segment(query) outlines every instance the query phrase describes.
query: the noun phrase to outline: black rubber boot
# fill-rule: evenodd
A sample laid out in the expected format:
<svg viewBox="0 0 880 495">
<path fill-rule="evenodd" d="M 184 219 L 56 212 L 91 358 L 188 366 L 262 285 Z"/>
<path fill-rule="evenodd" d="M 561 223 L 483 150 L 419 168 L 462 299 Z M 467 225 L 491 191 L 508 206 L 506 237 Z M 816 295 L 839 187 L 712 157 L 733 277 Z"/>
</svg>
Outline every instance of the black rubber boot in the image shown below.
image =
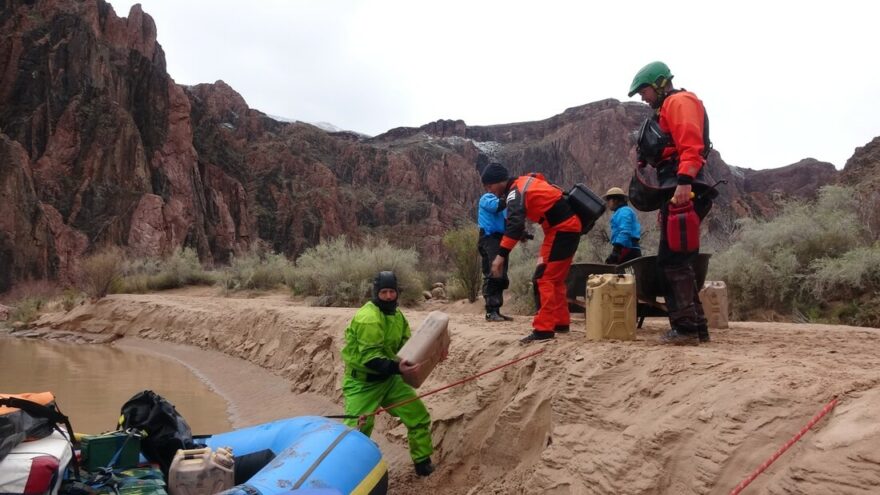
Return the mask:
<svg viewBox="0 0 880 495">
<path fill-rule="evenodd" d="M 434 472 L 435 468 L 430 459 L 430 458 L 414 463 L 414 468 L 417 475 L 424 477 L 428 476 Z"/>
<path fill-rule="evenodd" d="M 555 333 L 549 331 L 543 332 L 533 331 L 533 332 L 520 340 L 520 343 L 525 345 L 535 341 L 541 341 L 555 338 Z"/>
<path fill-rule="evenodd" d="M 702 325 L 698 326 L 697 331 L 699 342 L 703 343 L 707 343 L 711 341 L 707 324 Z"/>
<path fill-rule="evenodd" d="M 660 343 L 668 345 L 699 345 L 700 341 L 696 332 L 690 332 L 686 333 L 676 329 L 671 329 L 660 336 Z"/>
<path fill-rule="evenodd" d="M 500 313 L 500 311 L 499 310 L 498 315 L 506 321 L 513 321 L 514 319 L 514 318 Z"/>
<path fill-rule="evenodd" d="M 558 325 L 554 327 L 554 332 L 557 333 L 569 333 L 570 331 L 570 326 L 568 325 Z"/>
<path fill-rule="evenodd" d="M 497 322 L 508 321 L 496 311 L 490 311 L 492 312 L 487 312 L 485 317 L 487 321 L 492 322 Z"/>
</svg>

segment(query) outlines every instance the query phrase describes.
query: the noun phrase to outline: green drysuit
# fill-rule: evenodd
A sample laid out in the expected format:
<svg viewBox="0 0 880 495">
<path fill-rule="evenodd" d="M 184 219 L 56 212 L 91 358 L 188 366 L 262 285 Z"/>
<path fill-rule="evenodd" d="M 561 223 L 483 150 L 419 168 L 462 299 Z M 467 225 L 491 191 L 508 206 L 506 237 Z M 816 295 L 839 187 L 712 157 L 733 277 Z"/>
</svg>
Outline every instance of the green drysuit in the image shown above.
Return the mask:
<svg viewBox="0 0 880 495">
<path fill-rule="evenodd" d="M 342 358 L 345 364 L 345 373 L 342 385 L 345 402 L 345 415 L 356 416 L 373 413 L 376 409 L 404 401 L 417 395 L 414 389 L 403 381 L 401 375 L 396 374 L 378 382 L 365 380 L 367 374 L 376 375 L 374 371 L 363 365 L 375 358 L 396 360 L 396 353 L 411 336 L 409 323 L 399 309 L 392 315 L 385 315 L 373 302 L 367 302 L 355 315 L 345 333 L 345 345 L 342 351 Z M 430 416 L 422 400 L 416 400 L 405 405 L 391 409 L 388 413 L 399 418 L 407 428 L 410 453 L 415 463 L 429 458 L 433 451 L 430 427 Z M 368 416 L 360 431 L 369 436 L 374 426 L 374 416 Z M 357 427 L 358 419 L 346 419 L 345 424 L 351 427 Z"/>
</svg>

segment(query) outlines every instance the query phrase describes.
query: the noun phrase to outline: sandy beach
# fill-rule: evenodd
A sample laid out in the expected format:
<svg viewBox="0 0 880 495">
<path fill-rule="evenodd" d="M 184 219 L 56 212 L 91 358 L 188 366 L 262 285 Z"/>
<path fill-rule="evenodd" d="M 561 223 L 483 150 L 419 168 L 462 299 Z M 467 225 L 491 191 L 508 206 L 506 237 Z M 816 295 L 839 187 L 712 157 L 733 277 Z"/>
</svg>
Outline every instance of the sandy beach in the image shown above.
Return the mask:
<svg viewBox="0 0 880 495">
<path fill-rule="evenodd" d="M 390 493 L 485 494 L 696 494 L 727 493 L 794 435 L 831 399 L 838 396 L 840 404 L 763 474 L 744 493 L 868 494 L 880 489 L 880 329 L 779 323 L 734 322 L 729 329 L 713 331 L 711 344 L 694 347 L 668 347 L 655 344 L 665 321 L 649 320 L 633 342 L 586 342 L 582 315 L 573 319 L 572 332 L 550 342 L 521 347 L 516 341 L 529 331 L 529 317 L 521 316 L 507 323 L 486 323 L 479 304 L 435 302 L 404 311 L 415 329 L 432 309 L 449 312 L 452 343 L 449 359 L 437 368 L 419 392 L 432 390 L 543 348 L 540 355 L 424 399 L 432 415 L 437 472 L 425 480 L 412 474 L 403 425 L 387 415 L 379 416 L 374 436 L 390 465 Z M 37 324 L 41 331 L 67 332 L 169 357 L 187 365 L 229 403 L 229 419 L 237 427 L 300 414 L 341 414 L 342 333 L 355 309 L 311 307 L 282 293 L 245 297 L 223 297 L 203 288 L 144 295 L 114 295 L 68 312 L 45 315 Z"/>
</svg>

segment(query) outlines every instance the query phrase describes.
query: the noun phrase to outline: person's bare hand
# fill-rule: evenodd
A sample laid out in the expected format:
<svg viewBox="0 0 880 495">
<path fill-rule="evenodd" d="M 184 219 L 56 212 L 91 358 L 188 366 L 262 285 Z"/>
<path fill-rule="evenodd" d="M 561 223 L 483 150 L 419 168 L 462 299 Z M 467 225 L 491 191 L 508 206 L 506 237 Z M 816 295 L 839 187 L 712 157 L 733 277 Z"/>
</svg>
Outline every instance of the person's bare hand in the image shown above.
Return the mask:
<svg viewBox="0 0 880 495">
<path fill-rule="evenodd" d="M 684 205 L 693 198 L 692 190 L 692 186 L 689 184 L 679 184 L 676 188 L 673 196 L 671 200 L 672 203 L 678 205 Z"/>
<path fill-rule="evenodd" d="M 404 360 L 399 363 L 399 367 L 402 375 L 405 377 L 415 376 L 415 375 L 421 367 L 423 363 L 411 363 L 406 360 Z"/>
</svg>

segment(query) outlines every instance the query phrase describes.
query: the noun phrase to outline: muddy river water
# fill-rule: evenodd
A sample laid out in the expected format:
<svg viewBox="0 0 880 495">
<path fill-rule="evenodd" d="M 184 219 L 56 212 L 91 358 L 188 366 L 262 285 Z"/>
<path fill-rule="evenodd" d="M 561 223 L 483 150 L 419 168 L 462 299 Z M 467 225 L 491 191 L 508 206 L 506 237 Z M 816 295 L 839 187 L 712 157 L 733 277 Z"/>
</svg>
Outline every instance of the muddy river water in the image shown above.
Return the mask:
<svg viewBox="0 0 880 495">
<path fill-rule="evenodd" d="M 17 393 L 50 391 L 55 394 L 60 410 L 70 417 L 75 432 L 96 433 L 115 429 L 121 406 L 135 394 L 145 389 L 150 389 L 169 400 L 186 420 L 196 434 L 218 433 L 231 430 L 226 401 L 214 392 L 185 366 L 174 360 L 130 349 L 120 349 L 106 345 L 80 345 L 0 336 L 0 393 Z"/>
</svg>

